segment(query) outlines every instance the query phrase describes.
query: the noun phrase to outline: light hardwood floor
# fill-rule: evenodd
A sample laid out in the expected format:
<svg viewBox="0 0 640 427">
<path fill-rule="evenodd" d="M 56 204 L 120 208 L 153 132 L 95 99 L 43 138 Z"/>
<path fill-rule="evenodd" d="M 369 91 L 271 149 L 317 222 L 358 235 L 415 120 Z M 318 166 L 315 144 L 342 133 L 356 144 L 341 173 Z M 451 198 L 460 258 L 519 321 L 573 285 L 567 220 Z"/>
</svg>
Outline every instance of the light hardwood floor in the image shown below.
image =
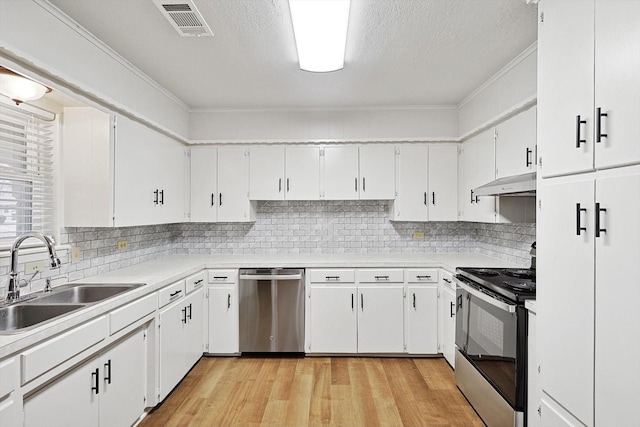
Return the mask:
<svg viewBox="0 0 640 427">
<path fill-rule="evenodd" d="M 453 372 L 443 358 L 406 358 L 302 357 L 298 358 L 258 357 L 220 358 L 204 357 L 166 400 L 143 420 L 139 427 L 162 426 L 364 426 L 485 426 L 456 387 Z"/>
</svg>

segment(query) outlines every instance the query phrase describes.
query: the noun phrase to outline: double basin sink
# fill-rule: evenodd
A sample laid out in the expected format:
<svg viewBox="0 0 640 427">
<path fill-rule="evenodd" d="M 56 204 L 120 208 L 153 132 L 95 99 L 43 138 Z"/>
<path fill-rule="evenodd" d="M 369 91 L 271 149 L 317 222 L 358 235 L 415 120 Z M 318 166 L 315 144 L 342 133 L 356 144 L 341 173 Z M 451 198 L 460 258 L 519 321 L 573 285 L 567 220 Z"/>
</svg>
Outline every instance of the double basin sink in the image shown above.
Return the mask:
<svg viewBox="0 0 640 427">
<path fill-rule="evenodd" d="M 39 293 L 27 300 L 0 308 L 0 334 L 10 334 L 23 332 L 41 325 L 71 312 L 116 296 L 144 285 L 142 284 L 68 284 L 56 288 L 52 291 Z"/>
</svg>

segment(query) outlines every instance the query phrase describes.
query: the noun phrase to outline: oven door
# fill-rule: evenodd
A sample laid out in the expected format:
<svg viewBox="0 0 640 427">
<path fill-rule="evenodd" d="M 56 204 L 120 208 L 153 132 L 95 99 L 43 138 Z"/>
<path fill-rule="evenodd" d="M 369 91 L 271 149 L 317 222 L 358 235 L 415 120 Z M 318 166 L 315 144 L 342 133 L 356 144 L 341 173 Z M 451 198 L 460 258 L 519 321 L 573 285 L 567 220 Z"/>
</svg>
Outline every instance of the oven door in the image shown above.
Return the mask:
<svg viewBox="0 0 640 427">
<path fill-rule="evenodd" d="M 478 290 L 465 277 L 455 276 L 458 287 L 456 297 L 456 344 L 459 350 L 465 357 L 516 411 L 524 411 L 526 395 L 526 327 L 522 320 L 527 321 L 523 307 Z"/>
</svg>

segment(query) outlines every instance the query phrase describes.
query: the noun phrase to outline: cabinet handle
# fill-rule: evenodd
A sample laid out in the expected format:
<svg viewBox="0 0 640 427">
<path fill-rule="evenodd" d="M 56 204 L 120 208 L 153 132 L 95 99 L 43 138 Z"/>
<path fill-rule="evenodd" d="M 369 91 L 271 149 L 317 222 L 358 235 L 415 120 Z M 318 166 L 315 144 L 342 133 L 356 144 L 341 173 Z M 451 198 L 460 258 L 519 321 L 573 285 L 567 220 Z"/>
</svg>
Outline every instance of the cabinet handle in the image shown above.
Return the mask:
<svg viewBox="0 0 640 427">
<path fill-rule="evenodd" d="M 187 309 L 185 306 L 182 310 L 183 317 L 182 319 L 182 323 L 187 323 Z"/>
<path fill-rule="evenodd" d="M 178 290 L 172 293 L 170 293 L 170 299 L 171 299 L 179 295 L 182 291 L 183 290 Z"/>
<path fill-rule="evenodd" d="M 427 194 L 428 193 L 424 192 L 424 205 L 427 205 Z"/>
<path fill-rule="evenodd" d="M 354 309 L 354 295 L 352 292 L 351 297 L 351 302 L 352 312 Z"/>
<path fill-rule="evenodd" d="M 602 113 L 602 111 L 600 107 L 599 106 L 596 110 L 596 143 L 600 143 L 602 137 L 608 137 L 608 134 L 604 133 L 601 132 L 601 125 L 602 117 L 606 117 L 609 115 L 606 113 Z"/>
<path fill-rule="evenodd" d="M 160 200 L 159 202 L 162 206 L 164 203 L 164 190 L 161 190 L 160 193 Z"/>
<path fill-rule="evenodd" d="M 450 302 L 450 317 L 453 318 L 455 314 L 454 311 L 454 303 L 452 302 Z"/>
<path fill-rule="evenodd" d="M 229 294 L 228 293 L 227 309 L 228 310 L 230 310 L 231 306 L 231 295 Z"/>
<path fill-rule="evenodd" d="M 431 279 L 431 276 L 429 275 L 418 275 L 415 277 L 419 280 L 427 280 Z"/>
<path fill-rule="evenodd" d="M 601 223 L 600 219 L 601 215 L 600 216 L 601 212 L 606 212 L 606 208 L 602 208 L 600 207 L 600 203 L 595 203 L 595 237 L 601 237 L 600 234 L 602 232 L 607 232 L 607 228 L 601 228 Z"/>
<path fill-rule="evenodd" d="M 532 154 L 532 150 L 527 147 L 526 150 L 526 167 L 528 167 L 532 165 L 532 161 L 530 159 L 530 155 Z"/>
<path fill-rule="evenodd" d="M 362 191 L 365 192 L 366 192 L 366 184 L 365 177 L 363 177 L 362 180 Z"/>
<path fill-rule="evenodd" d="M 358 190 L 358 179 L 356 176 L 355 181 L 355 191 L 357 194 Z"/>
<path fill-rule="evenodd" d="M 215 206 L 215 195 L 213 192 L 211 195 L 211 205 L 212 207 Z"/>
<path fill-rule="evenodd" d="M 95 385 L 91 387 L 91 390 L 94 390 L 96 395 L 99 394 L 99 368 L 96 368 L 94 372 L 91 373 L 94 384 Z"/>
<path fill-rule="evenodd" d="M 587 230 L 586 227 L 581 227 L 581 212 L 585 212 L 588 210 L 585 208 L 581 208 L 581 204 L 577 202 L 576 207 L 576 233 L 578 236 L 582 234 L 580 233 Z"/>
<path fill-rule="evenodd" d="M 286 188 L 287 194 L 290 190 L 290 180 L 291 179 L 287 178 L 286 183 Z"/>
<path fill-rule="evenodd" d="M 416 307 L 416 295 L 417 294 L 413 293 L 412 298 L 413 301 L 412 302 L 414 310 Z"/>
<path fill-rule="evenodd" d="M 109 359 L 107 363 L 104 364 L 105 371 L 105 375 L 104 380 L 108 383 L 106 384 L 111 384 L 111 359 Z"/>
<path fill-rule="evenodd" d="M 194 286 L 196 286 L 200 285 L 203 281 L 203 279 L 200 279 L 194 282 Z"/>
<path fill-rule="evenodd" d="M 474 198 L 474 192 L 471 188 L 470 192 L 471 194 L 471 203 L 477 202 L 477 198 Z"/>
<path fill-rule="evenodd" d="M 154 204 L 157 205 L 158 205 L 159 201 L 159 191 L 157 188 L 154 192 Z"/>
<path fill-rule="evenodd" d="M 363 299 L 363 295 L 362 293 L 360 294 L 361 298 L 361 309 L 363 312 L 364 308 Z"/>
<path fill-rule="evenodd" d="M 432 192 L 432 203 L 435 207 L 436 202 L 435 201 L 435 192 Z"/>
<path fill-rule="evenodd" d="M 219 193 L 219 205 L 221 208 L 222 204 L 222 193 Z"/>
<path fill-rule="evenodd" d="M 586 143 L 586 140 L 582 139 L 581 138 L 581 126 L 582 124 L 586 124 L 586 120 L 581 120 L 581 116 L 577 114 L 576 119 L 576 148 L 580 148 L 580 144 L 582 143 Z"/>
<path fill-rule="evenodd" d="M 188 319 L 191 320 L 192 320 L 192 304 L 190 303 L 188 307 L 189 310 L 188 311 L 189 315 L 188 313 Z"/>
<path fill-rule="evenodd" d="M 282 190 L 282 178 L 279 178 L 278 183 L 278 192 L 280 193 Z"/>
<path fill-rule="evenodd" d="M 225 280 L 229 277 L 225 276 L 214 276 L 213 279 L 216 280 Z"/>
<path fill-rule="evenodd" d="M 443 278 L 443 280 L 447 283 L 451 284 L 452 282 L 452 281 L 446 278 Z"/>
<path fill-rule="evenodd" d="M 325 280 L 328 281 L 338 281 L 340 280 L 340 276 L 325 276 Z"/>
<path fill-rule="evenodd" d="M 375 276 L 375 280 L 377 281 L 382 280 L 388 281 L 389 280 L 389 276 Z"/>
</svg>

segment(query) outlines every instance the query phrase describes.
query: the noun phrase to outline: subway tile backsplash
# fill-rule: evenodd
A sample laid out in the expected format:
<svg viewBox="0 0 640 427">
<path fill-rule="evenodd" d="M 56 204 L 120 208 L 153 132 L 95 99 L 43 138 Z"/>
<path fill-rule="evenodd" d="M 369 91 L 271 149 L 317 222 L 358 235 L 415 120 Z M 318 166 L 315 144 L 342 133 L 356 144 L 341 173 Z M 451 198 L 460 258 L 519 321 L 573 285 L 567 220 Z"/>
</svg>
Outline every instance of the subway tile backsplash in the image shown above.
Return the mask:
<svg viewBox="0 0 640 427">
<path fill-rule="evenodd" d="M 341 253 L 357 254 L 406 253 L 478 253 L 502 259 L 519 266 L 528 266 L 530 262 L 529 249 L 535 238 L 535 224 L 499 224 L 456 222 L 393 222 L 388 219 L 389 201 L 259 201 L 255 223 L 188 223 L 118 228 L 66 228 L 61 230 L 60 243 L 81 248 L 81 261 L 71 264 L 68 256 L 62 257 L 63 265 L 59 270 L 47 271 L 38 274 L 24 292 L 43 289 L 47 277 L 51 278 L 54 285 L 64 281 L 71 281 L 136 264 L 170 254 L 281 254 L 300 253 L 306 254 Z M 0 267 L 0 297 L 5 297 L 8 267 Z M 117 249 L 118 240 L 127 240 L 128 248 L 121 250 Z M 414 238 L 414 232 L 424 233 L 424 238 Z"/>
</svg>

